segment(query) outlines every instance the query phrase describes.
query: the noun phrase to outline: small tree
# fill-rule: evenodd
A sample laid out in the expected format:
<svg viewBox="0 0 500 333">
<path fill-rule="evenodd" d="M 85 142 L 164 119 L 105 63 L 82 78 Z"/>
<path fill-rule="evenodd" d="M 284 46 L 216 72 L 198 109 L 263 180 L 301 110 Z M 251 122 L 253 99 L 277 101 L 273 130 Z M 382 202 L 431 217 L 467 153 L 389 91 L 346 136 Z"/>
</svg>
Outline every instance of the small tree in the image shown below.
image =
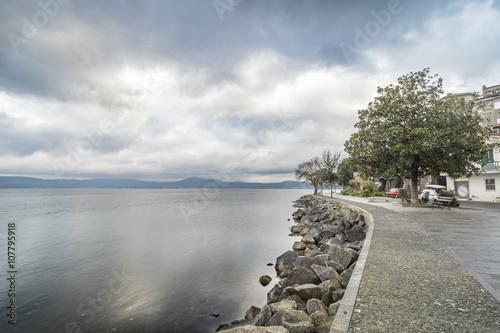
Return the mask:
<svg viewBox="0 0 500 333">
<path fill-rule="evenodd" d="M 300 163 L 295 171 L 295 175 L 297 180 L 309 181 L 314 187 L 314 194 L 316 195 L 318 191 L 318 187 L 321 183 L 322 178 L 321 175 L 322 172 L 321 161 L 318 157 L 315 157 L 310 160 Z"/>
<path fill-rule="evenodd" d="M 340 158 L 340 152 L 336 152 L 331 154 L 330 150 L 325 150 L 323 153 L 321 162 L 322 166 L 322 181 L 330 187 L 331 191 L 331 197 L 333 197 L 333 185 L 337 183 L 338 179 L 337 170 Z"/>
<path fill-rule="evenodd" d="M 472 101 L 468 102 L 453 98 L 442 98 L 442 79 L 434 75 L 429 75 L 430 70 L 427 68 L 422 71 L 408 74 L 398 78 L 398 84 L 376 89 L 379 95 L 369 104 L 367 109 L 358 111 L 359 122 L 354 126 L 358 129 L 345 144 L 345 148 L 362 172 L 370 176 L 389 174 L 411 178 L 411 204 L 418 204 L 417 193 L 418 178 L 428 175 L 438 176 L 442 171 L 454 178 L 464 175 L 468 177 L 481 171 L 482 155 L 492 148 L 485 144 L 487 137 L 481 125 L 481 118 L 475 110 L 476 104 Z"/>
</svg>

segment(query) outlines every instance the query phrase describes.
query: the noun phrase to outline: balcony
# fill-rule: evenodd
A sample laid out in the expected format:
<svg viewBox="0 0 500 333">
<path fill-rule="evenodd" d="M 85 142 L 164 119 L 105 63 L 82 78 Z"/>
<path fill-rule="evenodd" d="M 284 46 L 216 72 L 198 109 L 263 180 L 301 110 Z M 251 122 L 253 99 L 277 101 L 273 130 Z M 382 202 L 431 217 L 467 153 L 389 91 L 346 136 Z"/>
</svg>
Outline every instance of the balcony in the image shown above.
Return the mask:
<svg viewBox="0 0 500 333">
<path fill-rule="evenodd" d="M 491 172 L 500 171 L 500 161 L 493 161 L 495 162 L 491 162 L 484 165 L 482 169 L 485 172 Z"/>
</svg>

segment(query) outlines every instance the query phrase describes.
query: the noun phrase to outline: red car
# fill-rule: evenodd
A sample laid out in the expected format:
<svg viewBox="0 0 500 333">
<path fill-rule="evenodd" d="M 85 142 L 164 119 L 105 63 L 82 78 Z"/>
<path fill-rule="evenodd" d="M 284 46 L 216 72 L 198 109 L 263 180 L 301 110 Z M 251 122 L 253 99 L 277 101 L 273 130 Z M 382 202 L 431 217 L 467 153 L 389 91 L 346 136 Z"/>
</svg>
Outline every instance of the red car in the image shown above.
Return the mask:
<svg viewBox="0 0 500 333">
<path fill-rule="evenodd" d="M 390 197 L 399 198 L 399 193 L 398 188 L 394 188 L 390 189 L 387 193 L 386 191 L 386 197 Z"/>
</svg>

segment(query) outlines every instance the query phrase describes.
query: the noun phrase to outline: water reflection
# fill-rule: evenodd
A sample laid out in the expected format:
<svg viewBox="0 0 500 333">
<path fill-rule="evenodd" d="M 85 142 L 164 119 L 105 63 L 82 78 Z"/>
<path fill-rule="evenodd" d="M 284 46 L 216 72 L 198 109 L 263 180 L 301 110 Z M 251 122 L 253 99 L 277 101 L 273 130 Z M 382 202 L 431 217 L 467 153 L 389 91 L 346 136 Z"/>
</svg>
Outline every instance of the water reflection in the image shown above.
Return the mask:
<svg viewBox="0 0 500 333">
<path fill-rule="evenodd" d="M 287 236 L 290 223 L 286 221 L 293 211 L 292 202 L 304 193 L 296 190 L 222 190 L 204 204 L 203 209 L 186 221 L 178 209 L 180 204 L 193 202 L 196 198 L 194 190 L 4 190 L 0 191 L 0 214 L 18 222 L 20 239 L 19 252 L 19 265 L 18 330 L 24 332 L 77 332 L 77 327 L 83 332 L 163 332 L 212 332 L 219 324 L 241 318 L 250 305 L 262 306 L 272 283 L 264 289 L 257 281 L 261 274 L 275 275 L 274 269 L 265 265 L 292 246 L 294 239 Z M 0 331 L 7 331 L 6 322 L 0 322 Z M 212 312 L 222 313 L 218 319 L 208 315 Z M 0 266 L 5 267 L 5 258 L 0 258 Z M 127 283 L 119 284 L 120 278 Z"/>
</svg>

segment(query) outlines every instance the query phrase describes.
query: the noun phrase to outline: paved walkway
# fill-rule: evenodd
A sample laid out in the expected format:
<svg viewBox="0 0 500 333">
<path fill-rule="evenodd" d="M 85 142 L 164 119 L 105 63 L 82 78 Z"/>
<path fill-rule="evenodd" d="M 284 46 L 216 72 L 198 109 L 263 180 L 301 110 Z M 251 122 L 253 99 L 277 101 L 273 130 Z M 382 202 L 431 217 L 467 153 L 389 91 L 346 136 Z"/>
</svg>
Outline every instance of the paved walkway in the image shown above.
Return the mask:
<svg viewBox="0 0 500 333">
<path fill-rule="evenodd" d="M 358 206 L 370 212 L 376 221 L 370 248 L 349 328 L 350 332 L 500 332 L 500 222 L 494 209 L 482 210 L 454 209 L 450 210 L 410 207 L 402 207 L 397 201 L 368 203 L 367 198 L 353 198 L 337 195 L 334 199 Z"/>
</svg>

